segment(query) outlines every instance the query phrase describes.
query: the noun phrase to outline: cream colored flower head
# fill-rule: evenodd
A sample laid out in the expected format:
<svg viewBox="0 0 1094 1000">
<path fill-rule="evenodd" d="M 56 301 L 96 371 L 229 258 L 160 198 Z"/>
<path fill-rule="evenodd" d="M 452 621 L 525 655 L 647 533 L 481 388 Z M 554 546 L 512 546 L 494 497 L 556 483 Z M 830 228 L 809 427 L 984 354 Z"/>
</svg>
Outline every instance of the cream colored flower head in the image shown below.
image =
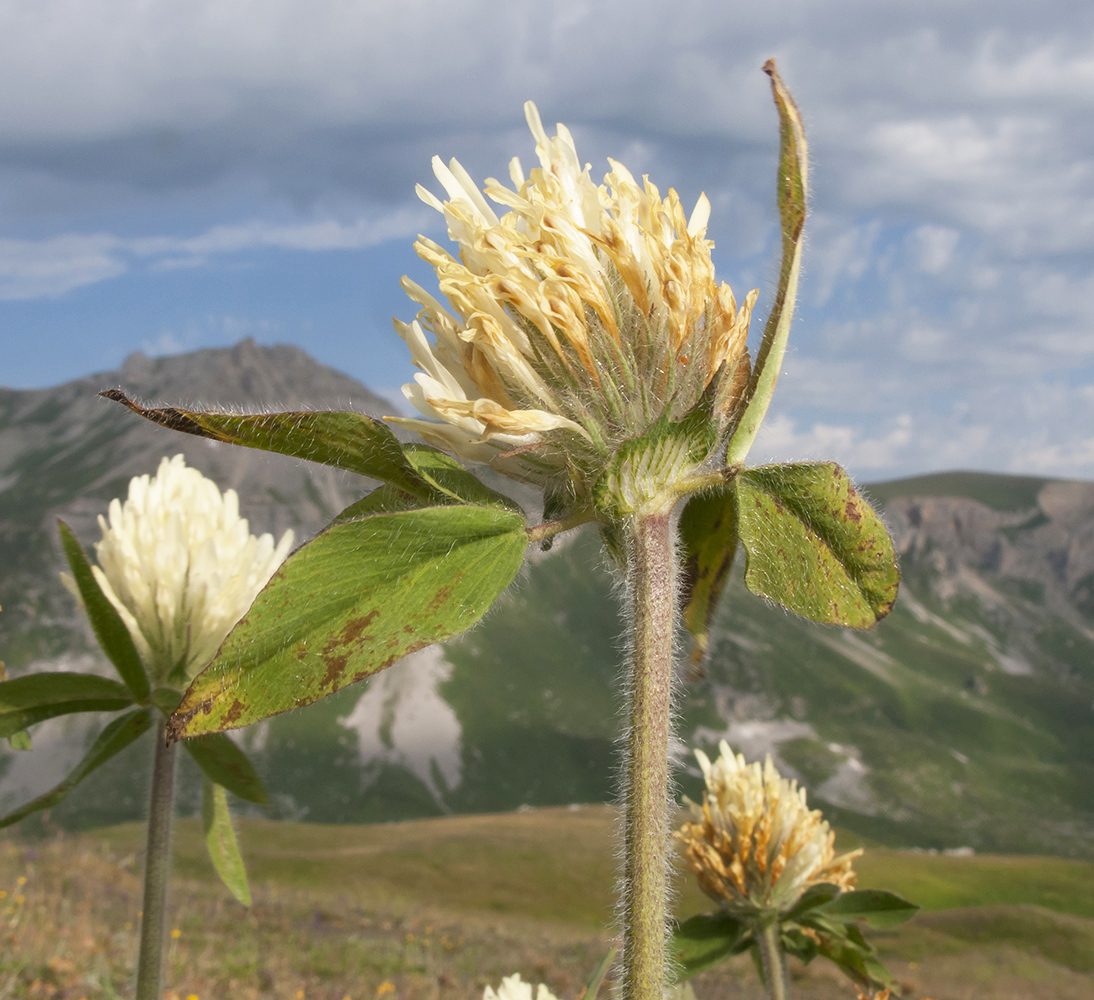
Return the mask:
<svg viewBox="0 0 1094 1000">
<path fill-rule="evenodd" d="M 489 463 L 509 475 L 539 483 L 550 482 L 562 467 L 575 479 L 594 476 L 622 441 L 640 434 L 665 414 L 673 420 L 693 410 L 710 387 L 712 412 L 724 427 L 732 416 L 750 371 L 745 343 L 756 291 L 739 307 L 728 284 L 716 284 L 706 229 L 711 206 L 704 194 L 688 218 L 674 190 L 664 197 L 647 178 L 640 185 L 622 164 L 609 160 L 611 169 L 599 187 L 590 179 L 590 165 L 581 165 L 570 133 L 561 123 L 554 138 L 546 134 L 534 103 L 524 105 L 540 165 L 527 175 L 516 157 L 510 163 L 511 188 L 489 178 L 482 193 L 459 163 L 433 160 L 434 173 L 448 196 L 444 202 L 419 186 L 419 197 L 444 215 L 450 238 L 460 246 L 458 259 L 424 236 L 415 245 L 420 256 L 435 268 L 447 306 L 405 277 L 402 286 L 420 307 L 416 321 L 395 324 L 420 372 L 403 393 L 428 420 L 394 419 L 467 461 Z"/>
<path fill-rule="evenodd" d="M 489 985 L 485 988 L 483 1000 L 558 1000 L 544 984 L 539 984 L 534 993 L 532 984 L 523 982 L 519 974 L 514 974 L 503 979 L 500 988 L 495 992 Z"/>
<path fill-rule="evenodd" d="M 807 808 L 805 790 L 780 775 L 768 755 L 764 765 L 746 763 L 742 754 L 734 755 L 723 740 L 718 758 L 713 764 L 702 751 L 694 751 L 707 783 L 702 806 L 688 801 L 693 817 L 675 835 L 684 843 L 687 857 L 703 891 L 738 916 L 787 912 L 807 888 L 818 883 L 831 883 L 848 890 L 857 880 L 850 863 L 862 853 L 860 849 L 837 857 L 834 850 L 834 834 L 819 811 Z"/>
<path fill-rule="evenodd" d="M 239 516 L 238 497 L 232 489 L 222 494 L 216 484 L 185 464 L 183 455 L 162 459 L 155 478 L 144 475 L 131 479 L 126 502 L 111 501 L 107 519 L 98 518 L 103 537 L 94 547 L 99 565 L 91 567 L 97 581 L 124 621 L 153 681 L 188 681 L 211 662 L 227 634 L 242 617 L 288 553 L 294 540 L 289 530 L 275 546 L 272 535 L 252 536 L 247 520 Z"/>
</svg>

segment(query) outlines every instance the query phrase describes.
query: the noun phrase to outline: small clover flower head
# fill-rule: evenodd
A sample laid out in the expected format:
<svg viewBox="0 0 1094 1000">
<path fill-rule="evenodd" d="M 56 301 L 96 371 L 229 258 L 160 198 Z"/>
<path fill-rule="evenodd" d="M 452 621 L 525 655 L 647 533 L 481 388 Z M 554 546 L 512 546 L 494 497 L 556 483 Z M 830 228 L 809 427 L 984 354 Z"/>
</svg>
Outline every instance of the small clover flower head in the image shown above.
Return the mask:
<svg viewBox="0 0 1094 1000">
<path fill-rule="evenodd" d="M 707 783 L 702 806 L 688 801 L 693 817 L 675 834 L 684 844 L 688 861 L 703 891 L 739 917 L 787 913 L 808 887 L 820 883 L 832 883 L 845 890 L 853 887 L 857 878 L 850 863 L 862 853 L 860 849 L 837 857 L 834 851 L 834 834 L 819 811 L 807 808 L 805 790 L 780 775 L 768 755 L 764 765 L 746 763 L 742 754 L 734 755 L 724 740 L 713 764 L 701 750 L 694 751 Z"/>
<path fill-rule="evenodd" d="M 421 309 L 413 323 L 395 322 L 421 372 L 402 391 L 418 411 L 431 420 L 389 418 L 467 461 L 487 463 L 509 476 L 547 487 L 567 478 L 579 497 L 588 491 L 623 443 L 644 434 L 659 421 L 677 421 L 701 405 L 717 429 L 698 460 L 705 460 L 736 412 L 750 369 L 745 343 L 756 291 L 739 306 L 728 284 L 716 284 L 706 231 L 711 206 L 704 194 L 688 218 L 675 191 L 664 197 L 647 178 L 640 184 L 616 161 L 599 187 L 580 163 L 570 132 L 560 123 L 556 137 L 547 136 L 534 103 L 524 105 L 540 165 L 526 176 L 517 158 L 510 163 L 511 188 L 489 178 L 482 193 L 457 161 L 432 163 L 449 199 L 443 201 L 419 186 L 419 197 L 444 215 L 450 237 L 460 246 L 458 259 L 422 236 L 415 249 L 435 269 L 447 306 L 405 277 L 402 286 Z"/>
<path fill-rule="evenodd" d="M 486 987 L 483 996 L 483 1000 L 558 1000 L 543 983 L 536 987 L 534 993 L 532 984 L 523 982 L 519 974 L 514 974 L 508 977 L 503 978 L 501 985 L 496 992 L 490 985 Z"/>
<path fill-rule="evenodd" d="M 94 546 L 99 565 L 91 567 L 97 581 L 124 621 L 153 681 L 188 681 L 211 662 L 223 640 L 247 610 L 289 552 L 294 534 L 288 530 L 275 546 L 272 535 L 252 536 L 247 520 L 239 516 L 238 496 L 232 489 L 222 494 L 216 484 L 185 464 L 183 455 L 162 459 L 155 478 L 144 475 L 131 479 L 126 502 L 111 501 L 107 519 L 98 518 L 103 538 Z"/>
</svg>

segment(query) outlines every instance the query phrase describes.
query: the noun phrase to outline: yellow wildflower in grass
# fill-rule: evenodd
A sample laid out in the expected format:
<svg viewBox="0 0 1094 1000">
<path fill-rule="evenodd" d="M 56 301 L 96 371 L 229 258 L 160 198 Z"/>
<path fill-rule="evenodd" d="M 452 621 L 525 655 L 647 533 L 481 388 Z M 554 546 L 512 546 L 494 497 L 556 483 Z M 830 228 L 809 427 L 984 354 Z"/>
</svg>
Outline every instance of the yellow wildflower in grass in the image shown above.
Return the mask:
<svg viewBox="0 0 1094 1000">
<path fill-rule="evenodd" d="M 713 764 L 701 750 L 694 751 L 706 781 L 702 807 L 687 799 L 693 817 L 675 835 L 684 843 L 687 859 L 703 891 L 737 916 L 755 916 L 762 913 L 786 913 L 811 885 L 830 882 L 845 890 L 854 887 L 857 878 L 850 863 L 863 852 L 857 850 L 837 856 L 834 850 L 834 834 L 819 811 L 807 808 L 805 790 L 780 775 L 768 755 L 764 764 L 747 764 L 742 754 L 734 755 L 725 741 L 720 742 L 720 757 Z"/>
<path fill-rule="evenodd" d="M 642 433 L 663 415 L 675 419 L 694 409 L 713 382 L 716 396 L 711 409 L 723 426 L 732 418 L 750 371 L 745 343 L 756 290 L 739 307 L 728 284 L 716 284 L 706 229 L 711 207 L 704 194 L 688 218 L 674 190 L 664 198 L 647 178 L 640 186 L 623 165 L 612 160 L 603 185 L 597 186 L 579 160 L 570 132 L 560 123 L 556 137 L 549 138 L 531 101 L 524 106 L 540 165 L 526 177 L 517 157 L 510 162 L 512 189 L 490 178 L 481 193 L 459 162 L 433 161 L 434 172 L 449 197 L 443 202 L 419 185 L 419 196 L 445 216 L 450 238 L 459 243 L 459 260 L 424 236 L 415 245 L 420 256 L 435 268 L 450 310 L 408 278 L 402 286 L 421 308 L 415 321 L 395 324 L 421 371 L 402 391 L 426 419 L 388 418 L 467 461 L 488 463 L 510 476 L 546 486 L 564 469 L 578 488 L 598 474 L 621 442 Z M 498 216 L 486 199 L 508 210 Z"/>
<path fill-rule="evenodd" d="M 182 935 L 181 929 L 177 928 L 173 928 L 171 932 L 171 936 L 172 940 L 178 940 Z"/>
<path fill-rule="evenodd" d="M 197 471 L 186 467 L 183 455 L 162 459 L 155 478 L 147 475 L 132 478 L 125 503 L 114 498 L 108 509 L 108 519 L 98 518 L 103 537 L 94 547 L 100 565 L 91 567 L 97 581 L 125 623 L 154 682 L 189 680 L 210 662 L 222 642 L 290 551 L 294 534 L 288 530 L 275 546 L 272 535 L 251 536 L 248 521 L 239 515 L 238 497 L 232 489 L 222 494 L 216 484 Z M 76 586 L 66 577 L 70 590 Z"/>
</svg>

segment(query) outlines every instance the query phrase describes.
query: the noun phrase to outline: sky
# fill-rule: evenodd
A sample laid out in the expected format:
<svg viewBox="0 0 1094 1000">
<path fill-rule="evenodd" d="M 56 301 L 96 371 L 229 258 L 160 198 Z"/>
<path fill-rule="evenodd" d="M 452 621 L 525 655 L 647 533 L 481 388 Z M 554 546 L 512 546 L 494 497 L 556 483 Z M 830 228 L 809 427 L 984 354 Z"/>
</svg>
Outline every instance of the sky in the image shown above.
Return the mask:
<svg viewBox="0 0 1094 1000">
<path fill-rule="evenodd" d="M 535 100 L 546 123 L 565 121 L 599 181 L 611 156 L 691 204 L 708 194 L 716 271 L 739 295 L 760 288 L 752 345 L 758 342 L 777 276 L 778 228 L 774 201 L 777 121 L 762 63 L 774 56 L 804 115 L 812 152 L 812 196 L 801 297 L 781 380 L 753 461 L 835 459 L 865 481 L 957 468 L 1094 479 L 1094 4 L 1086 2 L 807 0 L 601 0 L 188 0 L 5 0 L 0 18 L 0 386 L 37 388 L 117 367 L 134 350 L 157 356 L 239 341 L 291 342 L 394 399 L 415 370 L 390 318 L 412 319 L 415 310 L 398 287 L 401 274 L 435 288 L 411 246 L 417 233 L 445 242 L 442 219 L 414 195 L 416 182 L 441 193 L 429 167 L 433 154 L 458 158 L 475 178 L 506 177 L 509 158 L 535 163 L 521 105 Z"/>
</svg>

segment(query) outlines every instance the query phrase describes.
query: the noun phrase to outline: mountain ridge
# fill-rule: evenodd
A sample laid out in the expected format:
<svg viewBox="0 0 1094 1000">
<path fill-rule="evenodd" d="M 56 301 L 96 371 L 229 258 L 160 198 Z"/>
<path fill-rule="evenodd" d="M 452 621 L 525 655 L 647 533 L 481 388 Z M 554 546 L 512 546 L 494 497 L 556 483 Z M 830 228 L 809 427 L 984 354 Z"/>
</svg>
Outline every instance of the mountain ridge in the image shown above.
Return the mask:
<svg viewBox="0 0 1094 1000">
<path fill-rule="evenodd" d="M 874 631 L 862 634 L 808 624 L 745 593 L 739 557 L 712 631 L 710 656 L 701 676 L 681 682 L 678 770 L 682 791 L 698 795 L 697 773 L 684 748 L 727 739 L 752 758 L 769 752 L 833 818 L 864 835 L 900 846 L 1025 850 L 1094 855 L 1094 483 L 950 471 L 862 486 L 880 504 L 900 554 L 904 580 L 894 613 Z M 432 647 L 324 702 L 241 731 L 272 793 L 272 815 L 333 823 L 610 800 L 616 768 L 619 610 L 595 534 L 581 533 L 529 561 L 516 583 L 480 626 L 443 647 Z M 86 545 L 99 535 L 94 520 L 135 474 L 153 472 L 160 456 L 184 452 L 189 463 L 237 492 L 254 531 L 295 530 L 300 543 L 371 486 L 361 477 L 250 449 L 232 448 L 158 428 L 93 395 L 113 384 L 142 399 L 176 405 L 209 402 L 246 409 L 350 407 L 377 415 L 394 409 L 367 388 L 291 347 L 265 348 L 253 343 L 156 360 L 132 354 L 120 369 L 40 390 L 0 390 L 0 604 L 0 655 L 11 669 L 104 669 L 86 624 L 56 577 L 62 563 L 53 518 L 63 515 Z M 37 727 L 34 752 L 19 755 L 0 744 L 0 808 L 57 779 L 89 736 L 70 719 Z M 140 816 L 144 765 L 137 747 L 80 787 L 52 819 L 83 827 Z M 184 800 L 196 797 L 194 777 L 183 774 Z"/>
</svg>

